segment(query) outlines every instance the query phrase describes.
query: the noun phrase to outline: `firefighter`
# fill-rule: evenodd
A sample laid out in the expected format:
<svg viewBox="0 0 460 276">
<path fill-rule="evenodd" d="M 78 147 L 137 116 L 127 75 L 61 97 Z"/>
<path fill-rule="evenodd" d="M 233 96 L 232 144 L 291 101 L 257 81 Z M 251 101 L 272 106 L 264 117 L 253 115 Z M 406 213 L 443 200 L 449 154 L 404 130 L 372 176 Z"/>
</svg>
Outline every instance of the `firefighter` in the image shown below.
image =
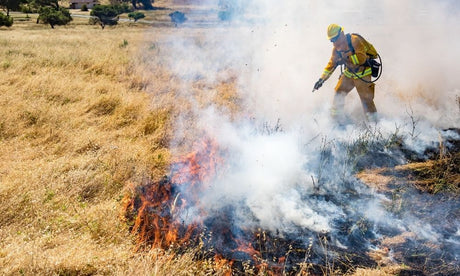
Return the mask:
<svg viewBox="0 0 460 276">
<path fill-rule="evenodd" d="M 333 48 L 332 55 L 319 80 L 315 83 L 313 91 L 319 89 L 322 85 L 332 74 L 337 67 L 343 64 L 345 68 L 341 75 L 335 89 L 335 93 L 331 113 L 332 117 L 338 121 L 344 120 L 344 110 L 345 96 L 354 88 L 356 88 L 362 104 L 363 109 L 369 119 L 375 120 L 377 111 L 374 102 L 374 90 L 375 84 L 371 82 L 372 72 L 370 65 L 369 60 L 377 58 L 377 53 L 374 47 L 358 34 L 344 34 L 343 28 L 335 23 L 328 26 L 327 33 L 328 38 L 333 44 Z"/>
</svg>

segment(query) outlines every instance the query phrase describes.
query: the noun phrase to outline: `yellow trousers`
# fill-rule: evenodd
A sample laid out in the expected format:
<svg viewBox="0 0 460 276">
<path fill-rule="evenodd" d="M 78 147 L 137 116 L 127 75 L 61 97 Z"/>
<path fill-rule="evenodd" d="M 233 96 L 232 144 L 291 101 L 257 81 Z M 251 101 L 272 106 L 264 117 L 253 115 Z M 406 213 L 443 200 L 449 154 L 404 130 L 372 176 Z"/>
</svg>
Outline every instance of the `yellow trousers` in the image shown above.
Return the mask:
<svg viewBox="0 0 460 276">
<path fill-rule="evenodd" d="M 377 112 L 374 102 L 374 95 L 375 83 L 366 83 L 371 81 L 371 76 L 369 75 L 362 78 L 365 82 L 360 79 L 355 79 L 347 77 L 342 74 L 335 88 L 336 93 L 335 94 L 333 102 L 333 110 L 338 113 L 343 112 L 344 105 L 345 101 L 345 97 L 355 86 L 360 98 L 364 112 L 367 113 L 373 113 Z"/>
</svg>

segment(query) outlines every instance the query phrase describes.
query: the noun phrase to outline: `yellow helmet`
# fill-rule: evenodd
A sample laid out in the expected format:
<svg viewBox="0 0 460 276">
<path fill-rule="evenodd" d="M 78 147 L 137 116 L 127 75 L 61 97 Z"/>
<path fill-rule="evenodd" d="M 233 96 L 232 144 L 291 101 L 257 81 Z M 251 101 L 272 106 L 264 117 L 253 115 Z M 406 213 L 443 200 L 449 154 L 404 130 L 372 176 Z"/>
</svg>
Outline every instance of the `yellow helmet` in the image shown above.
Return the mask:
<svg viewBox="0 0 460 276">
<path fill-rule="evenodd" d="M 327 32 L 328 40 L 330 40 L 338 35 L 343 29 L 342 27 L 336 24 L 330 24 L 328 27 Z"/>
</svg>

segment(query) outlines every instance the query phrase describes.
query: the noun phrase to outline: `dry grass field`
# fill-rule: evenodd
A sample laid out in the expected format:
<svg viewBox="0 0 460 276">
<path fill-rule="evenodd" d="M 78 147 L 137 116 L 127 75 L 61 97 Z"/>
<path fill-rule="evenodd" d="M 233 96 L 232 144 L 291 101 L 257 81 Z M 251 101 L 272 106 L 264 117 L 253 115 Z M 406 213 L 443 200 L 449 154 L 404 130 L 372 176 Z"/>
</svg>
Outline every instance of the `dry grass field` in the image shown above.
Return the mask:
<svg viewBox="0 0 460 276">
<path fill-rule="evenodd" d="M 35 24 L 34 14 L 28 19 L 16 14 L 17 19 L 11 28 L 0 27 L 0 275 L 229 275 L 231 271 L 226 263 L 211 259 L 198 261 L 194 259 L 197 247 L 179 255 L 170 250 L 154 249 L 148 252 L 136 252 L 135 238 L 123 218 L 122 210 L 123 198 L 130 186 L 149 181 L 157 181 L 168 173 L 169 165 L 174 160 L 169 146 L 174 133 L 174 123 L 179 113 L 186 113 L 191 104 L 178 95 L 180 83 L 164 64 L 162 53 L 169 45 L 165 38 L 177 32 L 199 40 L 203 30 L 174 28 L 168 22 L 154 28 L 146 24 L 127 22 L 103 30 L 98 26 L 87 24 L 87 18 L 76 18 L 67 26 L 58 26 L 54 29 L 42 24 Z M 239 109 L 234 77 L 223 80 L 214 87 L 206 87 L 208 93 L 205 97 L 200 92 L 202 85 L 199 80 L 193 80 L 191 94 L 197 102 L 204 105 L 210 100 L 237 114 Z M 393 275 L 399 271 L 396 265 L 372 270 L 356 269 L 356 275 Z M 156 16 L 153 11 L 144 20 L 163 20 L 167 11 L 159 9 Z M 165 6 L 166 1 L 158 1 L 160 6 Z M 256 274 L 251 267 L 246 272 Z"/>
<path fill-rule="evenodd" d="M 87 19 L 75 19 L 71 24 L 54 29 L 42 24 L 35 24 L 33 14 L 31 20 L 16 20 L 12 28 L 0 27 L 0 275 L 85 275 L 96 274 L 167 275 L 187 272 L 193 274 L 210 271 L 218 272 L 211 263 L 192 263 L 191 254 L 177 257 L 158 250 L 141 256 L 134 252 L 133 238 L 121 216 L 121 202 L 127 183 L 139 183 L 147 179 L 157 179 L 165 174 L 170 160 L 168 141 L 172 132 L 171 122 L 177 112 L 174 97 L 174 78 L 160 66 L 161 36 L 176 30 L 169 28 L 149 29 L 150 36 L 146 36 L 146 26 L 125 24 L 103 30 L 99 27 L 86 24 Z"/>
</svg>

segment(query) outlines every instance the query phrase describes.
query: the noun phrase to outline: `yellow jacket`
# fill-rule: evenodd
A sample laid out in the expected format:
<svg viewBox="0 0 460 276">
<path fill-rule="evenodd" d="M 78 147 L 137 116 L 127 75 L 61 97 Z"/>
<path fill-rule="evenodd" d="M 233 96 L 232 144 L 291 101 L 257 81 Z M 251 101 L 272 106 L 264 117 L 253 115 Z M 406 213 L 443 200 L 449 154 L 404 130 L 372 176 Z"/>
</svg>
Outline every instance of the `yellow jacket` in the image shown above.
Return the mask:
<svg viewBox="0 0 460 276">
<path fill-rule="evenodd" d="M 332 55 L 320 79 L 326 80 L 330 77 L 338 65 L 344 63 L 346 68 L 343 73 L 347 77 L 357 79 L 355 78 L 371 75 L 372 72 L 370 67 L 365 63 L 368 58 L 367 51 L 368 50 L 366 45 L 364 39 L 357 35 L 353 34 L 346 34 L 351 36 L 351 43 L 354 49 L 355 55 L 349 47 L 347 39 L 337 45 L 335 45 L 332 51 Z"/>
</svg>

